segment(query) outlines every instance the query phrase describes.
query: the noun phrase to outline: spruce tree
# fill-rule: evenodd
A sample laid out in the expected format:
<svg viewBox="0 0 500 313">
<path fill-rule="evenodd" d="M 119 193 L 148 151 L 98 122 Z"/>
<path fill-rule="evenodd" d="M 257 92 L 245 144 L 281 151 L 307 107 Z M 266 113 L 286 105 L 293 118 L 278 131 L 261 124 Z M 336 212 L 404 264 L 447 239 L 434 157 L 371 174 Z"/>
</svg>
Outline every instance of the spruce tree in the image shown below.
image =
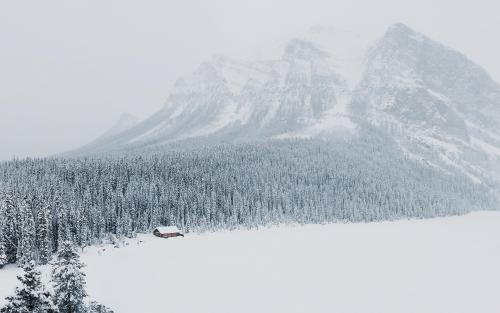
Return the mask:
<svg viewBox="0 0 500 313">
<path fill-rule="evenodd" d="M 19 265 L 23 266 L 36 258 L 35 239 L 35 228 L 33 216 L 31 209 L 30 209 L 26 200 L 22 200 L 20 206 L 20 214 L 21 224 L 20 233 L 21 235 L 18 244 L 16 256 L 17 262 Z"/>
<path fill-rule="evenodd" d="M 64 241 L 70 240 L 68 216 L 69 212 L 68 208 L 57 198 L 55 204 L 55 209 L 57 216 L 57 250 L 61 250 L 61 246 Z"/>
<path fill-rule="evenodd" d="M 40 264 L 46 264 L 50 259 L 52 253 L 51 248 L 50 242 L 51 238 L 50 239 L 49 224 L 49 207 L 45 207 L 40 210 L 38 216 L 38 230 L 37 234 L 39 254 L 39 260 Z"/>
<path fill-rule="evenodd" d="M 57 256 L 57 260 L 54 264 L 52 276 L 52 281 L 54 288 L 54 302 L 58 308 L 60 313 L 79 313 L 88 312 L 84 301 L 87 296 L 85 289 L 85 274 L 80 270 L 85 266 L 80 261 L 78 253 L 70 241 L 63 241 Z"/>
<path fill-rule="evenodd" d="M 0 228 L 0 269 L 9 262 L 8 261 L 8 260 L 6 252 L 6 247 L 4 237 Z"/>
<path fill-rule="evenodd" d="M 54 313 L 58 312 L 51 300 L 49 292 L 45 290 L 41 281 L 41 274 L 35 267 L 35 261 L 31 261 L 26 263 L 23 268 L 24 272 L 24 276 L 18 276 L 18 279 L 21 283 L 21 287 L 16 287 L 14 295 L 6 298 L 8 304 L 0 310 L 0 313 Z"/>
<path fill-rule="evenodd" d="M 2 200 L 0 197 L 0 269 L 6 264 L 8 263 L 7 255 L 6 238 L 6 234 L 4 234 L 5 230 L 5 214 L 4 205 Z"/>
<path fill-rule="evenodd" d="M 16 254 L 18 246 L 18 230 L 19 226 L 16 201 L 14 201 L 14 196 L 9 192 L 4 192 L 2 196 L 2 201 L 0 201 L 0 208 L 2 211 L 1 215 L 2 219 L 2 235 L 4 251 L 6 255 L 7 259 L 7 263 L 12 263 L 16 261 Z"/>
</svg>

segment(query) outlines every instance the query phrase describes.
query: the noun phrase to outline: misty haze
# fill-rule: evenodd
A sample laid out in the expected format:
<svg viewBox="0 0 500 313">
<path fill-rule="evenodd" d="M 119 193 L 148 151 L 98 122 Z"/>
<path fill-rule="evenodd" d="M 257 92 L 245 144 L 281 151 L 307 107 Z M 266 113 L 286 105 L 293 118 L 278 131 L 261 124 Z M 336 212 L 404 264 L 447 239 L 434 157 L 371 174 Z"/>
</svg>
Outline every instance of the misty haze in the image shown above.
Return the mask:
<svg viewBox="0 0 500 313">
<path fill-rule="evenodd" d="M 386 0 L 375 3 L 363 0 L 335 3 L 328 1 L 194 1 L 181 3 L 123 1 L 68 3 L 63 1 L 0 3 L 0 312 L 74 313 L 87 312 L 410 312 L 497 313 L 500 309 L 500 64 L 498 4 L 486 0 L 462 5 L 450 0 L 409 2 Z"/>
</svg>

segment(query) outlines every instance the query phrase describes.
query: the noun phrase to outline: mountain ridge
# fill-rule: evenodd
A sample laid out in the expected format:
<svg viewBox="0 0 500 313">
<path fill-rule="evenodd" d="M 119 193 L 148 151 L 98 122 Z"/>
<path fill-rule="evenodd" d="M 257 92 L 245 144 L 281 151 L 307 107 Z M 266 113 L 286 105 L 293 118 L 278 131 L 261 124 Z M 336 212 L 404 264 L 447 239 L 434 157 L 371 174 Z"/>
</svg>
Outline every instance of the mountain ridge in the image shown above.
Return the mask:
<svg viewBox="0 0 500 313">
<path fill-rule="evenodd" d="M 291 39 L 283 46 L 279 55 L 262 59 L 237 60 L 226 56 L 215 56 L 202 63 L 192 74 L 177 80 L 163 108 L 146 120 L 108 139 L 92 143 L 75 153 L 132 149 L 136 146 L 155 146 L 194 138 L 230 141 L 326 137 L 353 137 L 364 124 L 381 128 L 392 136 L 406 154 L 443 170 L 451 168 L 469 176 L 472 181 L 500 185 L 500 174 L 495 168 L 500 165 L 500 85 L 481 67 L 462 54 L 433 40 L 403 24 L 391 25 L 382 36 L 370 44 L 354 35 L 342 35 L 327 28 L 315 27 L 305 35 Z M 349 43 L 344 46 L 339 38 Z"/>
</svg>

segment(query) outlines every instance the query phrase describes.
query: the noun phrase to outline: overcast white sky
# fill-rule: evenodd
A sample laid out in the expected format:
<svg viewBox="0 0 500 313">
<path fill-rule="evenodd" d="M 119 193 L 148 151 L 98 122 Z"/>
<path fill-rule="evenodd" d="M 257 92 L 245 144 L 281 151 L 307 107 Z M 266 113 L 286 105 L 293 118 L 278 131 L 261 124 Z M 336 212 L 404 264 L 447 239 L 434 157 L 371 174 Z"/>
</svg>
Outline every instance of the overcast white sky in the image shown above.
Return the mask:
<svg viewBox="0 0 500 313">
<path fill-rule="evenodd" d="M 383 33 L 386 27 L 396 22 L 403 22 L 418 31 L 461 51 L 487 69 L 496 80 L 500 82 L 500 6 L 498 0 L 459 1 L 455 0 L 348 0 L 344 1 L 324 0 L 209 0 L 116 1 L 98 0 L 74 1 L 0 1 L 0 160 L 18 156 L 44 156 L 74 148 L 89 142 L 110 127 L 126 111 L 143 119 L 161 107 L 175 78 L 189 72 L 203 59 L 215 53 L 233 55 L 279 38 L 291 37 L 317 24 L 330 25 L 375 36 Z"/>
</svg>

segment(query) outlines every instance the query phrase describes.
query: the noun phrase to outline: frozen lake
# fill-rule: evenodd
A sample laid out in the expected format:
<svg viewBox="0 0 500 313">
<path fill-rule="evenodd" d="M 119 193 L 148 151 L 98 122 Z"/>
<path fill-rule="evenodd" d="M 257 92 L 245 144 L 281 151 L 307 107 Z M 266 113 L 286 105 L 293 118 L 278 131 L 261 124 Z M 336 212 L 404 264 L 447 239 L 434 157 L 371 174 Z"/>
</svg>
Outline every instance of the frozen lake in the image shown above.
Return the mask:
<svg viewBox="0 0 500 313">
<path fill-rule="evenodd" d="M 258 230 L 225 232 L 197 235 L 188 234 L 185 238 L 160 239 L 149 235 L 142 235 L 136 240 L 131 240 L 128 246 L 118 249 L 107 246 L 105 251 L 98 247 L 88 248 L 82 258 L 86 265 L 88 291 L 91 297 L 113 308 L 117 313 L 156 312 L 314 312 L 375 312 L 496 313 L 500 312 L 500 212 L 478 212 L 464 216 L 432 219 L 362 224 L 339 224 L 278 227 Z M 0 302 L 13 291 L 19 269 L 12 266 L 0 271 Z"/>
</svg>

